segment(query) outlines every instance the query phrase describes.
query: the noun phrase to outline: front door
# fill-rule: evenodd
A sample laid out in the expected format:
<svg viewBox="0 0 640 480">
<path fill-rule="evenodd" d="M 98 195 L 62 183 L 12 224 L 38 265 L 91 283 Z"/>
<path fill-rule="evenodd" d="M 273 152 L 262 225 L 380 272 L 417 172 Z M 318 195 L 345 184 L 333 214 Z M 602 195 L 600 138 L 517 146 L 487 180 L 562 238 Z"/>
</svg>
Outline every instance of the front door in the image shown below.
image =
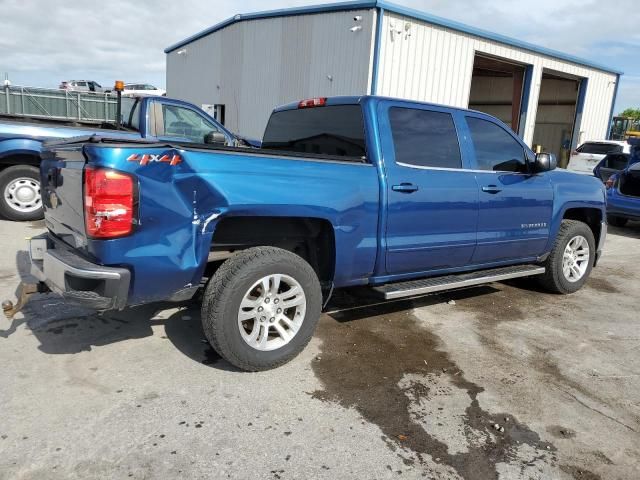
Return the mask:
<svg viewBox="0 0 640 480">
<path fill-rule="evenodd" d="M 479 187 L 479 210 L 477 246 L 471 262 L 478 265 L 491 263 L 534 258 L 542 254 L 548 242 L 553 204 L 553 191 L 549 177 L 546 173 L 534 174 L 528 173 L 527 152 L 521 141 L 505 128 L 487 117 L 476 116 L 469 114 L 465 116 L 474 153 L 477 183 Z"/>
<path fill-rule="evenodd" d="M 385 101 L 380 106 L 379 116 L 382 132 L 392 132 L 383 138 L 383 154 L 385 159 L 387 198 L 386 245 L 386 270 L 389 275 L 443 270 L 468 265 L 475 249 L 478 212 L 478 190 L 474 172 L 463 169 L 463 158 L 452 113 L 447 108 L 407 106 Z"/>
</svg>

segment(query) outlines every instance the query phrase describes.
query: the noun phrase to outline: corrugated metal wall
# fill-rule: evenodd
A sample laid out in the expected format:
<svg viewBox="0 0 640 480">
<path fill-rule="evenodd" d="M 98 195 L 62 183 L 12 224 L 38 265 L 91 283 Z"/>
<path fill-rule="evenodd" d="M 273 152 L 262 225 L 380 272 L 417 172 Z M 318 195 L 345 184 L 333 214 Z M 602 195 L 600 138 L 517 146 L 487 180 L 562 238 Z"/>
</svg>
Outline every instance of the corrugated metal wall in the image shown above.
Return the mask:
<svg viewBox="0 0 640 480">
<path fill-rule="evenodd" d="M 477 52 L 534 66 L 524 138 L 528 145 L 532 143 L 542 72 L 546 69 L 588 79 L 588 86 L 579 133 L 581 140 L 605 138 L 608 130 L 609 115 L 614 92 L 616 75 L 559 60 L 464 33 L 431 24 L 393 13 L 385 12 L 382 29 L 382 39 L 380 52 L 378 94 L 444 104 L 466 108 L 468 104 L 474 57 Z"/>
<path fill-rule="evenodd" d="M 224 104 L 226 111 L 226 127 L 249 138 L 261 138 L 270 113 L 275 106 L 313 96 L 356 95 L 367 93 L 370 85 L 375 16 L 375 11 L 371 9 L 242 21 L 231 25 L 167 54 L 167 96 L 183 99 L 198 104 Z M 362 25 L 362 30 L 353 33 L 348 30 L 355 25 Z M 363 16 L 360 22 L 353 21 L 355 15 Z"/>
</svg>

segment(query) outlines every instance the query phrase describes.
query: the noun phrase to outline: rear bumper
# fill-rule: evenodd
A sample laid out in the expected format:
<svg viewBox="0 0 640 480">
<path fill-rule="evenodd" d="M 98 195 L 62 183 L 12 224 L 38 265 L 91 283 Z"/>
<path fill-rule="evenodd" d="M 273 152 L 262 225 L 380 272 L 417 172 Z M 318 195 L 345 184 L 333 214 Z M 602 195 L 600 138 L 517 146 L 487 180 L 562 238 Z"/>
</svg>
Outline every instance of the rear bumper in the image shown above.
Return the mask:
<svg viewBox="0 0 640 480">
<path fill-rule="evenodd" d="M 75 303 L 98 310 L 105 310 L 122 309 L 126 306 L 131 275 L 128 269 L 101 266 L 90 262 L 81 257 L 65 244 L 58 241 L 53 241 L 47 234 L 30 239 L 31 274 L 48 286 L 50 290 Z"/>
</svg>

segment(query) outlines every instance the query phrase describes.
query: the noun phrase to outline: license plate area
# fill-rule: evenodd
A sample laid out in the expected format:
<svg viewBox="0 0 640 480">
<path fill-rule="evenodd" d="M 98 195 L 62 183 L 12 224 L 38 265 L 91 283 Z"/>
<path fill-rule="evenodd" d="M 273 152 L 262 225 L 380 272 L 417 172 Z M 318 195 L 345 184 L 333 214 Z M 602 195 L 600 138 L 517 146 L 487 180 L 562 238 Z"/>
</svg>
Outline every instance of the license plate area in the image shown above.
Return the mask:
<svg viewBox="0 0 640 480">
<path fill-rule="evenodd" d="M 42 261 L 47 250 L 47 238 L 40 238 L 36 237 L 29 240 L 29 249 L 30 259 L 33 261 Z"/>
</svg>

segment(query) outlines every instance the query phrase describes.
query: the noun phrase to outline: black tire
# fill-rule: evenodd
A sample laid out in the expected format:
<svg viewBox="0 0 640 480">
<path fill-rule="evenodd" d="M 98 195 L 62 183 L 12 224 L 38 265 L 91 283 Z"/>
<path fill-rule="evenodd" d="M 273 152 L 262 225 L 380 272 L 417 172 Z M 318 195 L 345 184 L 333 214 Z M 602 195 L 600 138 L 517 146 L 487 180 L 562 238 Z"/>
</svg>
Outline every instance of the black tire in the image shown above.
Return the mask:
<svg viewBox="0 0 640 480">
<path fill-rule="evenodd" d="M 5 189 L 15 180 L 21 178 L 26 178 L 34 180 L 40 187 L 40 173 L 37 167 L 26 165 L 16 165 L 5 168 L 0 173 L 0 216 L 6 219 L 16 221 L 29 221 L 43 219 L 43 209 L 41 199 L 39 203 L 41 205 L 38 209 L 28 212 L 24 212 L 16 209 L 5 197 Z"/>
<path fill-rule="evenodd" d="M 554 246 L 549 256 L 544 264 L 546 270 L 544 274 L 538 277 L 539 283 L 547 290 L 554 293 L 567 294 L 574 293 L 582 287 L 588 278 L 592 270 L 596 252 L 595 241 L 593 233 L 587 224 L 574 220 L 563 220 L 556 238 Z M 566 247 L 570 240 L 579 235 L 583 236 L 587 240 L 589 248 L 589 258 L 587 268 L 582 277 L 578 280 L 574 282 L 569 281 L 565 276 L 563 272 L 563 255 Z"/>
<path fill-rule="evenodd" d="M 623 227 L 627 224 L 628 220 L 627 218 L 615 216 L 608 216 L 607 219 L 609 224 L 615 227 Z"/>
<path fill-rule="evenodd" d="M 288 251 L 273 247 L 255 247 L 240 252 L 224 262 L 210 280 L 205 290 L 202 308 L 202 321 L 205 334 L 212 347 L 225 359 L 234 366 L 247 371 L 260 371 L 275 368 L 291 360 L 303 350 L 311 338 L 320 317 L 322 302 L 322 295 L 319 280 L 313 268 L 302 258 Z M 249 345 L 242 337 L 238 324 L 238 314 L 242 300 L 254 283 L 271 274 L 282 274 L 290 276 L 300 284 L 306 298 L 306 309 L 302 323 L 294 337 L 282 347 L 269 351 L 259 350 Z"/>
</svg>

